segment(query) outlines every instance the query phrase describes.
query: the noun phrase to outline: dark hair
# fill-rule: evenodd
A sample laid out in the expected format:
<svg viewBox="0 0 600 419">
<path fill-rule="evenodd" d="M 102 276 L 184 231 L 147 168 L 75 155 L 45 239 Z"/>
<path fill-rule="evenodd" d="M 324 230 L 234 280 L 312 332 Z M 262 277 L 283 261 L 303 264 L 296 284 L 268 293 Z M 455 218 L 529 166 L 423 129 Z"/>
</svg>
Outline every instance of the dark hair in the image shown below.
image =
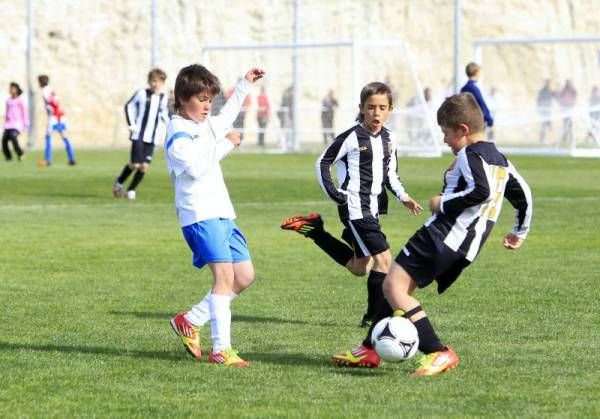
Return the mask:
<svg viewBox="0 0 600 419">
<path fill-rule="evenodd" d="M 389 106 L 392 107 L 392 92 L 389 86 L 384 83 L 378 82 L 371 82 L 363 87 L 360 94 L 360 103 L 361 107 L 371 96 L 378 94 L 385 94 L 388 99 Z M 360 111 L 356 118 L 357 122 L 363 122 L 364 118 L 364 114 Z"/>
<path fill-rule="evenodd" d="M 148 74 L 148 81 L 149 83 L 151 79 L 156 78 L 160 79 L 164 82 L 166 80 L 167 76 L 165 72 L 162 69 L 158 68 L 153 68 Z"/>
<path fill-rule="evenodd" d="M 471 62 L 466 66 L 465 71 L 466 74 L 468 78 L 475 76 L 479 71 L 481 67 L 477 64 L 473 62 Z"/>
<path fill-rule="evenodd" d="M 213 97 L 219 94 L 221 90 L 219 79 L 207 69 L 203 66 L 198 64 L 193 64 L 186 67 L 182 68 L 177 76 L 174 89 L 175 103 L 174 105 L 176 110 L 180 110 L 183 101 L 187 101 L 193 96 L 203 92 L 207 92 Z"/>
<path fill-rule="evenodd" d="M 23 92 L 23 91 L 20 87 L 18 83 L 14 82 L 11 82 L 10 85 L 11 88 L 15 88 L 17 91 L 17 96 L 20 96 Z"/>
<path fill-rule="evenodd" d="M 474 96 L 468 92 L 448 96 L 437 111 L 437 121 L 439 126 L 456 129 L 462 124 L 467 125 L 472 133 L 484 131 L 484 123 L 483 114 Z"/>
<path fill-rule="evenodd" d="M 41 74 L 43 75 L 39 75 L 38 78 L 39 84 L 43 87 L 47 86 L 49 83 L 49 78 L 47 75 Z"/>
</svg>

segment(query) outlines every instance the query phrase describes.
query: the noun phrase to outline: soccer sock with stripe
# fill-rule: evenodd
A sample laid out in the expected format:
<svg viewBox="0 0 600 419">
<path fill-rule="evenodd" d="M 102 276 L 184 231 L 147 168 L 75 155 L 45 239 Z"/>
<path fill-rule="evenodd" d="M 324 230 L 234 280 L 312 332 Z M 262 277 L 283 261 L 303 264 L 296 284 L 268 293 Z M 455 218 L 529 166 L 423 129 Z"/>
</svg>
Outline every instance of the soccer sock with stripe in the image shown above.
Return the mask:
<svg viewBox="0 0 600 419">
<path fill-rule="evenodd" d="M 435 332 L 428 318 L 429 317 L 424 317 L 414 322 L 413 323 L 418 331 L 419 339 L 419 350 L 425 354 L 428 354 L 433 352 L 442 351 L 445 347 L 441 342 L 439 338 Z"/>
<path fill-rule="evenodd" d="M 230 295 L 225 295 L 211 294 L 209 302 L 210 307 L 211 327 L 211 337 L 213 346 L 212 351 L 214 354 L 231 347 L 230 337 L 231 329 L 231 320 L 230 299 Z"/>
<path fill-rule="evenodd" d="M 129 167 L 129 164 L 126 164 L 121 173 L 117 179 L 117 181 L 119 184 L 123 184 L 127 179 L 131 173 L 132 173 L 133 169 Z"/>
<path fill-rule="evenodd" d="M 210 297 L 212 294 L 212 290 L 210 290 L 201 301 L 190 309 L 185 315 L 186 320 L 193 324 L 195 326 L 200 327 L 207 323 L 210 319 Z M 238 294 L 231 292 L 229 296 L 231 301 L 236 298 Z"/>
<path fill-rule="evenodd" d="M 326 253 L 335 261 L 339 264 L 345 267 L 347 263 L 351 260 L 354 255 L 353 250 L 347 245 L 334 237 L 329 233 L 323 229 L 317 229 L 308 236 Z"/>
<path fill-rule="evenodd" d="M 128 188 L 128 191 L 132 191 L 136 189 L 136 188 L 142 180 L 145 174 L 145 172 L 140 171 L 142 170 L 137 170 L 135 173 L 131 183 Z"/>
</svg>

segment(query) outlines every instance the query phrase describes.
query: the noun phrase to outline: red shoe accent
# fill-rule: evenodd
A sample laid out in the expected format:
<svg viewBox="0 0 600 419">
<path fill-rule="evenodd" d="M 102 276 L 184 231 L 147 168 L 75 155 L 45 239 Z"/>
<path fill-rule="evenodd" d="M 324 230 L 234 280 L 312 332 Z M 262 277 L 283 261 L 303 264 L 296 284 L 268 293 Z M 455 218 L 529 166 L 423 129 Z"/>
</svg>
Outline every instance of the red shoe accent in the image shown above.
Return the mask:
<svg viewBox="0 0 600 419">
<path fill-rule="evenodd" d="M 280 227 L 285 230 L 292 230 L 297 232 L 306 236 L 311 232 L 316 229 L 323 228 L 323 221 L 319 213 L 312 213 L 307 215 L 299 215 L 291 217 L 285 220 L 281 223 Z"/>
<path fill-rule="evenodd" d="M 334 364 L 341 367 L 343 366 L 348 367 L 361 367 L 376 368 L 380 365 L 381 359 L 374 349 L 362 345 L 349 351 L 343 352 L 339 354 L 333 355 L 331 359 Z"/>
<path fill-rule="evenodd" d="M 202 355 L 201 348 L 199 342 L 199 329 L 185 319 L 184 312 L 180 312 L 175 317 L 170 320 L 171 327 L 176 334 L 181 338 L 186 351 L 196 359 L 200 359 Z"/>
</svg>

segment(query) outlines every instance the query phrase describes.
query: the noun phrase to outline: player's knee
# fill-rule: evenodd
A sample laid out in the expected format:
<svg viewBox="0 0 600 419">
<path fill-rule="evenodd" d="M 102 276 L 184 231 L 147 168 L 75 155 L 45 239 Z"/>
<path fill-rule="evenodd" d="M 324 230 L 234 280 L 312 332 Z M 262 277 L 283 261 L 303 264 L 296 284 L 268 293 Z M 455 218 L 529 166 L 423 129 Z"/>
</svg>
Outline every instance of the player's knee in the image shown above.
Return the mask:
<svg viewBox="0 0 600 419">
<path fill-rule="evenodd" d="M 144 173 L 145 173 L 149 170 L 149 166 L 148 163 L 144 163 L 141 165 L 139 170 Z"/>
<path fill-rule="evenodd" d="M 373 269 L 379 272 L 387 273 L 390 267 L 392 259 L 391 254 L 389 250 L 388 250 L 373 257 L 374 262 L 373 265 Z"/>
<path fill-rule="evenodd" d="M 354 258 L 350 260 L 346 267 L 353 275 L 358 276 L 365 276 L 369 270 L 370 258 L 362 258 L 358 259 Z"/>
<path fill-rule="evenodd" d="M 140 168 L 142 166 L 138 163 L 133 163 L 132 165 L 132 169 L 136 169 L 136 170 Z"/>
</svg>

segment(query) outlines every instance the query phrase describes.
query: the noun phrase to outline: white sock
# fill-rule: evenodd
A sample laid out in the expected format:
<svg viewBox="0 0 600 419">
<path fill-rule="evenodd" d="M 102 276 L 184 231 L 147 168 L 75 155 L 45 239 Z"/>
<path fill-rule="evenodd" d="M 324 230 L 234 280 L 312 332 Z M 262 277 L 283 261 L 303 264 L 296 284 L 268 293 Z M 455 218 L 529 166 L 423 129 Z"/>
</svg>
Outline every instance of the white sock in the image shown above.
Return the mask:
<svg viewBox="0 0 600 419">
<path fill-rule="evenodd" d="M 186 320 L 193 324 L 195 326 L 200 327 L 204 325 L 211 319 L 210 314 L 210 305 L 209 303 L 212 290 L 210 290 L 201 301 L 190 309 L 185 315 Z M 231 301 L 236 298 L 238 294 L 232 291 L 229 296 Z"/>
<path fill-rule="evenodd" d="M 231 329 L 231 315 L 230 304 L 231 300 L 229 295 L 225 295 L 211 294 L 209 300 L 211 316 L 211 337 L 213 345 L 212 352 L 217 353 L 223 350 L 231 347 L 230 337 Z"/>
</svg>

